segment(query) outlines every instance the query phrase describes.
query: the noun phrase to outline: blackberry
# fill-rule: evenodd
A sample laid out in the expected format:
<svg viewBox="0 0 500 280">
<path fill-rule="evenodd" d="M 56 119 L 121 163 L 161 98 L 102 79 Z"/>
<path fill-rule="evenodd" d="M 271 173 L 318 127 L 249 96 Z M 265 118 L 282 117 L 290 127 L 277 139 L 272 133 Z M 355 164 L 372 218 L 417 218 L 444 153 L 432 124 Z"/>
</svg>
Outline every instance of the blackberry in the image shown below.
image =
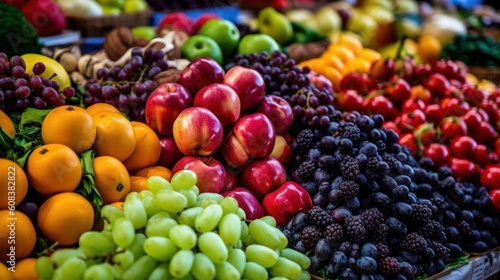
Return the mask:
<svg viewBox="0 0 500 280">
<path fill-rule="evenodd" d="M 378 172 L 378 165 L 379 161 L 377 157 L 368 157 L 366 164 L 366 169 L 371 172 L 376 173 Z"/>
<path fill-rule="evenodd" d="M 374 241 L 382 242 L 386 242 L 389 232 L 389 228 L 385 223 L 381 223 L 377 225 L 377 227 L 373 230 L 372 235 L 371 235 Z"/>
<path fill-rule="evenodd" d="M 419 163 L 418 161 L 419 166 L 427 170 L 433 170 L 434 168 L 434 163 L 431 158 L 427 157 L 422 157 L 421 159 L 420 157 Z"/>
<path fill-rule="evenodd" d="M 343 228 L 340 224 L 334 223 L 332 223 L 326 227 L 325 234 L 325 239 L 332 244 L 341 240 L 342 240 L 343 236 Z"/>
<path fill-rule="evenodd" d="M 363 224 L 360 216 L 347 216 L 344 222 L 344 226 L 347 234 L 350 238 L 351 240 L 355 242 L 364 241 L 366 238 L 366 231 Z"/>
<path fill-rule="evenodd" d="M 399 168 L 400 163 L 399 162 L 397 159 L 388 153 L 383 153 L 382 156 L 381 156 L 384 161 L 389 165 L 390 169 L 392 172 L 396 172 Z"/>
<path fill-rule="evenodd" d="M 313 249 L 315 245 L 318 240 L 322 237 L 322 233 L 321 232 L 317 227 L 313 226 L 308 226 L 303 229 L 301 239 L 302 244 L 309 249 Z"/>
<path fill-rule="evenodd" d="M 397 274 L 401 269 L 401 265 L 397 259 L 390 257 L 386 257 L 380 260 L 380 268 L 383 274 L 387 276 L 391 276 Z"/>
<path fill-rule="evenodd" d="M 385 244 L 380 242 L 376 244 L 377 251 L 380 258 L 383 258 L 389 255 L 390 254 L 390 250 L 388 246 Z"/>
<path fill-rule="evenodd" d="M 349 241 L 345 241 L 343 242 L 342 242 L 338 249 L 340 251 L 346 254 L 347 254 L 351 251 L 352 245 Z"/>
<path fill-rule="evenodd" d="M 461 233 L 462 233 L 466 236 L 471 236 L 473 234 L 471 226 L 467 221 L 463 220 L 459 222 L 457 226 Z"/>
<path fill-rule="evenodd" d="M 296 171 L 297 176 L 302 182 L 306 182 L 311 181 L 314 179 L 314 175 L 317 168 L 315 164 L 313 162 L 309 161 L 303 161 L 299 166 Z"/>
<path fill-rule="evenodd" d="M 347 138 L 351 140 L 354 144 L 355 143 L 360 139 L 361 135 L 360 129 L 358 128 L 356 124 L 349 122 L 340 122 L 339 124 L 338 131 L 339 135 L 343 138 Z"/>
<path fill-rule="evenodd" d="M 430 220 L 432 216 L 432 210 L 428 207 L 424 205 L 418 204 L 411 204 L 412 212 L 412 218 L 415 222 L 419 224 L 423 224 Z"/>
<path fill-rule="evenodd" d="M 427 222 L 423 223 L 420 224 L 417 228 L 417 233 L 421 235 L 425 238 L 431 238 L 436 235 L 436 232 L 442 228 L 444 231 L 444 227 L 437 222 L 433 220 L 428 220 Z M 438 225 L 442 227 L 440 228 L 436 228 Z"/>
<path fill-rule="evenodd" d="M 303 151 L 305 151 L 312 147 L 314 142 L 314 134 L 312 130 L 310 129 L 305 129 L 301 131 L 300 131 L 297 136 L 296 139 L 297 144 L 299 148 Z"/>
<path fill-rule="evenodd" d="M 434 206 L 436 206 L 435 210 L 434 208 L 433 211 L 434 213 L 432 214 L 437 215 L 442 214 L 446 209 L 446 202 L 440 197 L 433 197 L 430 199 Z"/>
<path fill-rule="evenodd" d="M 318 228 L 324 228 L 328 225 L 332 223 L 332 219 L 330 214 L 324 209 L 316 205 L 311 208 L 311 209 L 307 211 L 307 219 L 311 225 L 313 225 L 317 227 Z"/>
<path fill-rule="evenodd" d="M 431 240 L 429 240 L 429 245 L 434 251 L 438 259 L 440 259 L 446 262 L 450 259 L 450 249 L 438 242 Z"/>
<path fill-rule="evenodd" d="M 401 249 L 411 252 L 416 253 L 424 251 L 428 247 L 425 238 L 415 232 L 412 232 L 405 237 L 400 244 Z"/>
<path fill-rule="evenodd" d="M 361 215 L 362 220 L 366 230 L 371 231 L 377 229 L 379 224 L 383 224 L 384 222 L 384 215 L 376 208 L 372 208 L 365 210 Z"/>
<path fill-rule="evenodd" d="M 451 168 L 450 168 L 446 166 L 440 166 L 438 170 L 438 174 L 443 178 L 447 177 L 452 176 L 452 172 Z"/>
<path fill-rule="evenodd" d="M 339 188 L 340 195 L 343 199 L 348 200 L 353 198 L 357 195 L 359 191 L 359 187 L 357 183 L 353 181 L 342 181 L 344 182 L 340 183 Z"/>
<path fill-rule="evenodd" d="M 451 176 L 448 176 L 439 181 L 438 186 L 437 186 L 439 190 L 447 192 L 451 191 L 454 187 L 455 187 L 456 183 L 455 179 Z"/>
<path fill-rule="evenodd" d="M 387 148 L 387 147 L 386 143 L 382 140 L 377 140 L 375 143 L 375 144 L 377 147 L 379 152 L 385 152 Z"/>
<path fill-rule="evenodd" d="M 340 166 L 340 170 L 342 174 L 343 177 L 347 180 L 351 180 L 353 181 L 357 179 L 360 173 L 359 167 L 358 163 L 356 159 L 350 156 L 347 156 L 341 161 Z"/>
</svg>

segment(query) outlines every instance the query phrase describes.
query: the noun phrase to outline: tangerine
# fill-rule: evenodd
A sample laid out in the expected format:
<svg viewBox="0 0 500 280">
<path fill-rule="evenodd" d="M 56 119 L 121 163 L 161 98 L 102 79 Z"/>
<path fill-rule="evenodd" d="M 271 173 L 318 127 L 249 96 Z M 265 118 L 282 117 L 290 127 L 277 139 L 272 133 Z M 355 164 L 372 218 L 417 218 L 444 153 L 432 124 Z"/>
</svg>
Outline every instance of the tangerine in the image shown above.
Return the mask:
<svg viewBox="0 0 500 280">
<path fill-rule="evenodd" d="M 340 81 L 341 81 L 343 77 L 342 73 L 333 67 L 328 66 L 328 67 L 325 68 L 325 71 L 324 76 L 329 79 L 332 83 L 334 91 L 338 92 L 339 90 L 340 92 Z"/>
<path fill-rule="evenodd" d="M 0 128 L 2 129 L 8 134 L 12 136 L 13 135 L 16 133 L 16 130 L 14 125 L 12 121 L 8 116 L 7 114 L 0 110 Z"/>
<path fill-rule="evenodd" d="M 94 222 L 94 209 L 88 200 L 78 193 L 72 192 L 63 192 L 52 196 L 45 201 L 40 207 L 38 211 L 37 222 L 38 228 L 44 236 L 52 243 L 57 242 L 61 246 L 69 246 L 77 243 L 82 234 L 92 229 Z"/>
<path fill-rule="evenodd" d="M 359 57 L 356 57 L 348 62 L 347 64 L 347 68 L 352 72 L 366 73 L 370 73 L 371 67 L 372 64 L 367 60 L 363 58 Z"/>
<path fill-rule="evenodd" d="M 37 237 L 35 229 L 29 217 L 17 210 L 12 211 L 8 210 L 0 210 L 0 260 L 5 263 L 7 261 L 11 260 L 18 261 L 29 256 L 32 252 L 36 243 Z"/>
<path fill-rule="evenodd" d="M 110 104 L 102 102 L 98 103 L 93 104 L 86 108 L 86 111 L 92 116 L 103 112 L 107 112 L 120 113 L 120 111 L 114 106 Z"/>
<path fill-rule="evenodd" d="M 5 280 L 17 280 L 14 277 L 14 273 L 11 272 L 3 262 L 0 262 L 0 279 Z"/>
<path fill-rule="evenodd" d="M 149 188 L 147 186 L 147 179 L 146 177 L 138 176 L 130 176 L 131 185 L 130 190 L 130 192 L 136 192 L 138 193 L 143 190 L 149 190 Z"/>
<path fill-rule="evenodd" d="M 363 48 L 360 52 L 358 56 L 367 60 L 371 62 L 369 63 L 374 63 L 374 62 L 379 60 L 382 59 L 382 55 L 378 52 L 372 49 L 368 48 Z"/>
<path fill-rule="evenodd" d="M 137 176 L 141 176 L 147 178 L 151 176 L 159 176 L 167 180 L 168 181 L 170 181 L 172 174 L 171 170 L 165 167 L 161 166 L 151 166 L 153 167 L 148 167 L 140 170 L 133 175 Z"/>
<path fill-rule="evenodd" d="M 94 159 L 92 164 L 93 168 L 95 185 L 102 198 L 104 204 L 108 204 L 119 201 L 124 201 L 130 190 L 130 178 L 127 169 L 120 160 L 110 156 L 99 156 Z"/>
<path fill-rule="evenodd" d="M 93 118 L 97 128 L 96 139 L 93 146 L 97 156 L 111 156 L 123 162 L 126 159 L 133 153 L 136 145 L 136 139 L 134 134 L 134 130 L 129 120 L 124 116 L 120 114 L 111 112 L 104 112 L 94 115 Z"/>
<path fill-rule="evenodd" d="M 342 60 L 344 64 L 347 64 L 348 62 L 356 57 L 353 51 L 351 50 L 347 47 L 343 45 L 337 44 L 330 44 L 327 48 L 327 52 L 334 54 Z"/>
<path fill-rule="evenodd" d="M 123 210 L 123 203 L 125 202 L 119 201 L 118 202 L 114 202 L 109 205 L 111 205 L 116 207 L 122 210 Z"/>
<path fill-rule="evenodd" d="M 0 158 L 0 186 L 2 186 L 0 189 L 0 209 L 6 209 L 10 207 L 12 208 L 18 205 L 25 197 L 28 191 L 28 180 L 26 175 L 23 169 L 15 162 L 4 158 Z"/>
<path fill-rule="evenodd" d="M 39 147 L 32 151 L 28 158 L 25 169 L 30 185 L 39 193 L 46 196 L 51 196 L 58 193 L 75 191 L 82 177 L 82 167 L 78 155 L 70 148 L 61 144 L 47 144 Z"/>
<path fill-rule="evenodd" d="M 338 38 L 337 43 L 338 44 L 345 46 L 351 50 L 356 55 L 358 55 L 361 50 L 363 49 L 363 45 L 361 41 L 356 35 L 345 33 L 340 33 Z"/>
<path fill-rule="evenodd" d="M 161 148 L 160 141 L 154 130 L 150 128 L 147 124 L 141 122 L 133 121 L 132 120 L 131 124 L 133 128 L 136 140 L 136 144 L 135 148 L 133 152 L 123 163 L 129 172 L 135 172 L 146 167 L 153 166 L 157 162 L 160 157 L 161 152 Z"/>
<path fill-rule="evenodd" d="M 429 35 L 422 35 L 419 39 L 417 45 L 417 53 L 421 60 L 426 63 L 431 63 L 436 62 L 439 58 L 441 53 L 442 47 L 440 40 L 433 36 Z"/>
<path fill-rule="evenodd" d="M 16 267 L 15 271 L 13 275 L 15 280 L 38 280 L 39 278 L 36 272 L 35 268 L 36 258 L 25 258 L 16 263 Z"/>
<path fill-rule="evenodd" d="M 79 154 L 91 148 L 96 138 L 96 127 L 91 115 L 84 109 L 80 107 L 69 105 L 64 105 L 52 109 L 47 115 L 43 121 L 41 128 L 42 139 L 45 144 L 62 144 L 69 147 L 78 154 Z"/>
</svg>

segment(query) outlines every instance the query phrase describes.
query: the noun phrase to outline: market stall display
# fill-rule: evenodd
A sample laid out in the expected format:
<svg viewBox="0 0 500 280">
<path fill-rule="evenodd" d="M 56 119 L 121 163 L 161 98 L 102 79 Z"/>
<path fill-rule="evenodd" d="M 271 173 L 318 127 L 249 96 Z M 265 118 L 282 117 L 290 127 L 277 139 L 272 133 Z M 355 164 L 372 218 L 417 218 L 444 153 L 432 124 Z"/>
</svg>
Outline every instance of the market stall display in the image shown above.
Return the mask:
<svg viewBox="0 0 500 280">
<path fill-rule="evenodd" d="M 223 11 L 246 7 L 250 4 L 218 3 L 224 10 L 204 2 L 167 6 L 157 1 L 129 0 L 98 0 L 76 15 L 74 8 L 84 2 L 75 0 L 1 1 L 1 11 L 9 13 L 0 23 L 25 28 L 29 38 L 17 46 L 9 39 L 0 48 L 0 166 L 5 174 L 0 179 L 0 279 L 286 279 L 483 279 L 497 276 L 500 229 L 500 97 L 499 81 L 495 78 L 497 39 L 494 35 L 496 11 L 484 6 L 468 7 L 389 0 L 314 2 L 278 3 L 226 16 Z M 64 37 L 73 30 L 85 38 L 80 45 L 72 43 L 43 45 L 51 35 Z M 32 14 L 34 10 L 57 11 L 45 30 Z M 84 43 L 89 37 L 101 42 L 89 52 Z M 489 28 L 487 33 L 478 32 L 478 23 Z"/>
</svg>

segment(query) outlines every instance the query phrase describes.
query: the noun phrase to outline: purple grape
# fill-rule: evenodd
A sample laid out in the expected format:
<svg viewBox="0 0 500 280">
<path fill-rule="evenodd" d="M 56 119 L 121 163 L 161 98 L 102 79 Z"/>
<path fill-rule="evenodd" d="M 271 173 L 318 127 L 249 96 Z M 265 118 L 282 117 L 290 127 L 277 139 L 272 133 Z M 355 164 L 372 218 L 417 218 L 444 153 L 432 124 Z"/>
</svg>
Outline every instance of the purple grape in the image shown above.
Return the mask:
<svg viewBox="0 0 500 280">
<path fill-rule="evenodd" d="M 15 91 L 10 89 L 6 89 L 5 91 L 4 89 L 4 95 L 5 101 L 7 101 L 6 103 L 10 101 L 14 101 L 16 100 Z"/>
<path fill-rule="evenodd" d="M 51 81 L 51 87 L 54 88 L 58 93 L 60 89 L 60 85 L 59 83 L 55 81 Z"/>
<path fill-rule="evenodd" d="M 62 94 L 63 93 L 65 97 L 70 98 L 74 96 L 75 96 L 76 92 L 76 90 L 72 87 L 67 87 L 63 90 Z"/>
<path fill-rule="evenodd" d="M 106 85 L 102 87 L 102 96 L 105 100 L 110 99 L 111 99 L 116 96 L 119 92 L 118 89 L 111 85 Z"/>
<path fill-rule="evenodd" d="M 13 68 L 16 66 L 20 66 L 23 70 L 26 69 L 26 65 L 25 62 L 20 56 L 16 55 L 14 56 L 12 56 L 9 61 L 10 67 Z"/>
<path fill-rule="evenodd" d="M 17 65 L 12 68 L 11 73 L 14 78 L 20 78 L 24 77 L 25 71 L 26 70 L 22 67 L 18 65 Z"/>
<path fill-rule="evenodd" d="M 14 85 L 16 89 L 22 86 L 26 86 L 28 85 L 28 81 L 26 79 L 22 78 L 19 78 L 15 80 Z"/>
<path fill-rule="evenodd" d="M 165 52 L 162 50 L 156 50 L 155 52 L 154 50 L 153 56 L 153 60 L 160 60 L 164 58 L 165 56 Z"/>
<path fill-rule="evenodd" d="M 30 103 L 28 99 L 18 99 L 15 104 L 15 110 L 20 112 L 29 107 Z"/>
<path fill-rule="evenodd" d="M 142 83 L 146 86 L 146 91 L 148 92 L 152 92 L 156 87 L 157 86 L 155 82 L 152 80 L 147 80 Z"/>
<path fill-rule="evenodd" d="M 20 86 L 15 90 L 15 94 L 17 98 L 22 99 L 29 97 L 31 92 L 30 88 L 27 86 Z"/>
<path fill-rule="evenodd" d="M 38 207 L 36 203 L 29 201 L 24 202 L 24 200 L 16 209 L 22 212 L 27 216 L 29 217 L 33 224 L 36 224 L 37 215 L 38 211 Z"/>
<path fill-rule="evenodd" d="M 49 103 L 51 103 L 55 102 L 58 98 L 59 97 L 58 93 L 54 89 L 50 87 L 45 87 L 42 93 L 42 97 L 45 98 L 43 99 Z"/>
<path fill-rule="evenodd" d="M 0 51 L 0 58 L 1 58 L 8 61 L 9 59 L 6 53 Z"/>
<path fill-rule="evenodd" d="M 163 59 L 162 59 L 155 61 L 155 66 L 159 67 L 162 71 L 169 69 L 170 66 L 169 65 L 167 61 Z"/>
<path fill-rule="evenodd" d="M 128 79 L 129 75 L 130 74 L 125 71 L 125 67 L 124 69 L 121 69 L 118 73 L 116 79 L 118 81 L 126 81 Z"/>
<path fill-rule="evenodd" d="M 32 106 L 37 109 L 45 109 L 47 108 L 47 104 L 43 99 L 43 98 L 37 96 L 33 98 L 31 102 Z"/>
<path fill-rule="evenodd" d="M 124 94 L 120 94 L 119 96 L 118 103 L 119 107 L 129 107 L 127 106 L 128 104 L 128 97 L 125 95 Z"/>
<path fill-rule="evenodd" d="M 132 56 L 130 61 L 129 64 L 130 66 L 131 64 L 132 69 L 136 70 L 140 68 L 143 64 L 143 61 L 142 56 Z"/>
<path fill-rule="evenodd" d="M 158 74 L 161 72 L 161 68 L 157 66 L 155 66 L 151 68 L 148 72 L 148 78 L 152 79 Z"/>
<path fill-rule="evenodd" d="M 86 106 L 89 106 L 95 104 L 95 101 L 93 96 L 87 96 L 84 98 L 84 102 Z"/>
<path fill-rule="evenodd" d="M 99 80 L 104 80 L 108 77 L 108 73 L 106 69 L 102 68 L 101 68 L 96 71 L 96 78 L 101 79 Z"/>
<path fill-rule="evenodd" d="M 6 59 L 0 58 L 0 73 L 6 73 L 10 69 L 8 61 Z"/>
<path fill-rule="evenodd" d="M 132 48 L 131 55 L 132 56 L 137 56 L 142 57 L 143 53 L 143 50 L 140 48 L 134 48 L 133 50 Z"/>
<path fill-rule="evenodd" d="M 0 89 L 0 104 L 3 104 L 5 99 L 3 90 Z"/>
<path fill-rule="evenodd" d="M 52 81 L 46 78 L 41 78 L 42 82 L 42 85 L 46 87 L 52 87 Z"/>
<path fill-rule="evenodd" d="M 93 83 L 88 86 L 88 91 L 91 96 L 97 96 L 101 94 L 102 90 L 102 89 L 101 85 L 97 83 Z"/>
<path fill-rule="evenodd" d="M 40 77 L 38 76 L 33 76 L 29 78 L 29 82 L 28 83 L 31 88 L 34 89 L 38 88 L 42 86 L 42 81 Z"/>
<path fill-rule="evenodd" d="M 58 107 L 64 105 L 65 105 L 66 101 L 65 103 L 65 99 L 59 96 L 55 101 L 50 104 L 54 107 Z"/>
<path fill-rule="evenodd" d="M 140 95 L 147 92 L 147 88 L 143 83 L 137 82 L 133 85 L 132 89 L 134 93 Z"/>
<path fill-rule="evenodd" d="M 46 69 L 45 65 L 41 62 L 37 62 L 33 67 L 33 73 L 36 75 L 41 75 Z"/>
<path fill-rule="evenodd" d="M 128 105 L 132 108 L 136 108 L 140 100 L 140 99 L 137 95 L 132 93 L 128 97 Z"/>
</svg>

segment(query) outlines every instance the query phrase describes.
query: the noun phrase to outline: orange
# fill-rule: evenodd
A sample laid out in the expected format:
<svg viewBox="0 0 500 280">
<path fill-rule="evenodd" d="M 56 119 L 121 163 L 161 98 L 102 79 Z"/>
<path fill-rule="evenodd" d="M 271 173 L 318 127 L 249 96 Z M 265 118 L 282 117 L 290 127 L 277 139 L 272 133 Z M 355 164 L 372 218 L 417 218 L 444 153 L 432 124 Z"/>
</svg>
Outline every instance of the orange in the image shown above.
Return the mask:
<svg viewBox="0 0 500 280">
<path fill-rule="evenodd" d="M 47 199 L 40 207 L 38 211 L 37 222 L 38 228 L 41 232 L 51 243 L 58 242 L 60 246 L 69 246 L 77 243 L 82 234 L 92 229 L 94 222 L 94 211 L 92 206 L 88 200 L 78 193 L 72 192 L 64 192 L 55 195 Z"/>
<path fill-rule="evenodd" d="M 129 172 L 135 172 L 146 167 L 155 165 L 159 158 L 161 153 L 160 141 L 154 130 L 150 128 L 147 124 L 141 122 L 133 121 L 132 120 L 131 124 L 133 128 L 136 141 L 136 145 L 133 152 L 123 163 Z"/>
<path fill-rule="evenodd" d="M 27 193 L 28 189 L 28 180 L 26 175 L 23 169 L 16 163 L 8 159 L 0 158 L 0 209 L 6 209 L 10 207 L 12 211 L 25 197 Z"/>
<path fill-rule="evenodd" d="M 101 102 L 102 103 L 96 103 L 86 108 L 86 111 L 92 116 L 104 112 L 109 112 L 120 113 L 120 112 L 117 108 L 110 104 Z"/>
<path fill-rule="evenodd" d="M 130 188 L 130 192 L 136 192 L 138 193 L 143 190 L 149 190 L 147 186 L 147 179 L 146 177 L 138 176 L 130 176 L 131 187 Z"/>
<path fill-rule="evenodd" d="M 442 49 L 442 45 L 440 41 L 436 37 L 429 35 L 423 35 L 418 39 L 417 49 L 417 53 L 421 60 L 426 63 L 431 63 L 435 62 L 439 59 Z"/>
<path fill-rule="evenodd" d="M 114 202 L 109 205 L 111 205 L 116 207 L 122 210 L 123 210 L 123 202 L 119 201 L 118 202 Z"/>
<path fill-rule="evenodd" d="M 353 51 L 348 48 L 348 47 L 338 44 L 330 44 L 327 49 L 327 53 L 328 52 L 335 55 L 341 59 L 345 64 L 356 57 Z"/>
<path fill-rule="evenodd" d="M 352 72 L 366 73 L 370 73 L 371 67 L 371 63 L 367 60 L 363 58 L 359 57 L 356 57 L 348 62 L 347 64 L 347 68 Z"/>
<path fill-rule="evenodd" d="M 363 45 L 359 38 L 358 38 L 354 35 L 351 34 L 341 33 L 338 38 L 337 44 L 339 44 L 345 46 L 351 50 L 355 55 L 358 55 L 361 50 L 363 49 Z"/>
<path fill-rule="evenodd" d="M 341 72 L 336 69 L 332 67 L 326 67 L 324 75 L 327 78 L 332 82 L 333 88 L 336 92 L 340 91 L 340 81 L 342 80 L 343 76 Z"/>
<path fill-rule="evenodd" d="M 4 130 L 7 134 L 11 135 L 11 136 L 16 133 L 16 130 L 14 125 L 12 121 L 8 116 L 7 114 L 0 110 L 0 128 Z"/>
<path fill-rule="evenodd" d="M 133 128 L 129 120 L 121 114 L 109 112 L 104 112 L 92 116 L 96 125 L 97 131 L 96 139 L 93 146 L 97 156 L 111 156 L 121 161 L 122 161 L 129 157 L 134 151 L 136 144 L 136 140 Z"/>
<path fill-rule="evenodd" d="M 36 258 L 25 258 L 16 263 L 16 267 L 14 275 L 14 279 L 17 280 L 38 280 L 39 278 L 35 270 L 35 268 Z"/>
<path fill-rule="evenodd" d="M 332 53 L 324 52 L 321 56 L 321 57 L 325 62 L 327 65 L 333 67 L 342 73 L 345 71 L 349 71 L 348 70 L 344 63 L 340 58 L 333 54 Z M 344 73 L 347 74 L 347 73 L 348 72 Z"/>
<path fill-rule="evenodd" d="M 367 48 L 363 48 L 358 55 L 358 57 L 362 58 L 369 61 L 371 63 L 373 63 L 378 60 L 382 59 L 382 55 L 378 52 L 372 49 Z"/>
<path fill-rule="evenodd" d="M 35 229 L 30 219 L 23 213 L 16 210 L 12 211 L 8 210 L 0 210 L 0 260 L 5 263 L 7 261 L 12 261 L 16 262 L 29 256 L 34 249 L 37 238 Z"/>
<path fill-rule="evenodd" d="M 171 170 L 165 167 L 161 166 L 151 166 L 153 167 L 148 167 L 140 170 L 133 175 L 137 176 L 141 176 L 147 178 L 151 176 L 159 176 L 169 181 L 170 181 L 172 174 Z"/>
<path fill-rule="evenodd" d="M 94 179 L 96 188 L 101 195 L 104 204 L 108 204 L 119 201 L 124 201 L 130 190 L 130 178 L 127 170 L 121 161 L 111 156 L 99 156 L 94 159 L 92 164 L 94 173 Z"/>
<path fill-rule="evenodd" d="M 313 71 L 317 73 L 322 74 L 323 71 L 325 66 L 326 66 L 326 62 L 323 59 L 319 58 L 314 58 L 302 62 L 298 65 L 301 67 L 307 66 Z"/>
<path fill-rule="evenodd" d="M 14 275 L 15 274 L 11 272 L 3 262 L 0 262 L 0 279 L 5 280 L 15 280 Z"/>
<path fill-rule="evenodd" d="M 66 145 L 79 154 L 91 148 L 96 138 L 96 128 L 91 115 L 84 109 L 80 107 L 69 105 L 61 106 L 55 108 L 48 113 L 43 122 L 41 128 L 42 139 L 45 144 L 53 144 L 53 143 Z"/>
<path fill-rule="evenodd" d="M 25 170 L 30 184 L 35 190 L 43 195 L 48 196 L 63 192 L 70 192 L 76 189 L 82 177 L 82 169 L 79 158 L 75 152 L 68 147 L 61 144 L 47 144 L 39 147 L 32 151 L 28 158 Z"/>
</svg>

